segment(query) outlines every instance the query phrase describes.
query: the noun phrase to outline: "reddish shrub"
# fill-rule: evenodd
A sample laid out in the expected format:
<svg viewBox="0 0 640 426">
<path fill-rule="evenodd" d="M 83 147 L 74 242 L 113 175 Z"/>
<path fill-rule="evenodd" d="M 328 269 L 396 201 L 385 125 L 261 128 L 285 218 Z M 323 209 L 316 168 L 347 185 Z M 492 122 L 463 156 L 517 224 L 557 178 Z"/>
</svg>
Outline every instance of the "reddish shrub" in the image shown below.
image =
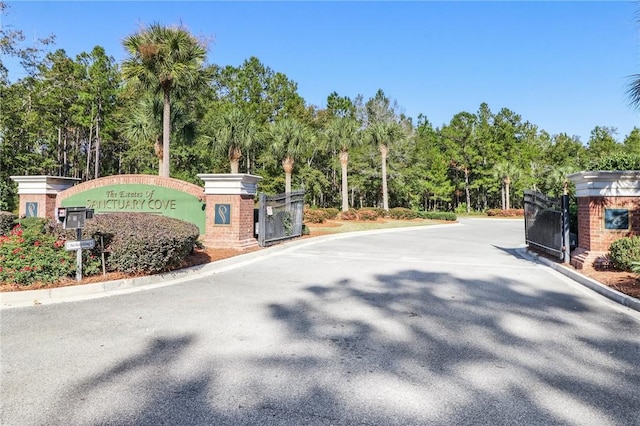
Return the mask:
<svg viewBox="0 0 640 426">
<path fill-rule="evenodd" d="M 357 211 L 358 217 L 358 219 L 364 221 L 375 221 L 379 217 L 378 212 L 372 209 L 361 209 Z"/>
</svg>

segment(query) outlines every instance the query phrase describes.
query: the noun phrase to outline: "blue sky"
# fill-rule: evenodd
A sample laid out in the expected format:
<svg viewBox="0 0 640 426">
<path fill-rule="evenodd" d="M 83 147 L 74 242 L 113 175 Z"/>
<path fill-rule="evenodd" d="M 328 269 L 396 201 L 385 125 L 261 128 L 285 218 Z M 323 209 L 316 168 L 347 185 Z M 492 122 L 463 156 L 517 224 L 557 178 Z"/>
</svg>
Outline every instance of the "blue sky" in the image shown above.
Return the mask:
<svg viewBox="0 0 640 426">
<path fill-rule="evenodd" d="M 298 83 L 299 94 L 310 104 L 325 106 L 327 95 L 334 91 L 354 98 L 358 93 L 369 99 L 380 88 L 400 105 L 405 114 L 414 118 L 423 113 L 436 127 L 446 123 L 459 111 L 477 112 L 480 103 L 486 102 L 494 113 L 505 107 L 552 134 L 563 132 L 579 136 L 585 144 L 595 125 L 617 127 L 620 142 L 636 126 L 640 127 L 640 114 L 629 107 L 625 92 L 629 74 L 640 73 L 640 24 L 636 19 L 640 6 L 637 2 L 384 2 L 217 2 L 213 1 L 173 2 L 166 1 L 122 2 L 33 2 L 9 1 L 10 11 L 1 24 L 23 30 L 30 39 L 56 34 L 56 48 L 63 48 L 70 57 L 99 45 L 118 61 L 126 57 L 121 40 L 147 23 L 184 24 L 193 34 L 210 38 L 209 63 L 238 66 L 251 55 Z"/>
</svg>

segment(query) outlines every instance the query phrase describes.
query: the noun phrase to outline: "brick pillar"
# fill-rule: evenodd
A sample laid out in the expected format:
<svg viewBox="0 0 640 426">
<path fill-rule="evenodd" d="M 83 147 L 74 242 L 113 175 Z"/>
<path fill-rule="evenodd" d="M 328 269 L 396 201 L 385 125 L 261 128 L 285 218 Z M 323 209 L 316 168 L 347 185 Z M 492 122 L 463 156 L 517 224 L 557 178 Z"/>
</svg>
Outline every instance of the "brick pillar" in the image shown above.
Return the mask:
<svg viewBox="0 0 640 426">
<path fill-rule="evenodd" d="M 205 212 L 206 219 L 205 234 L 203 238 L 203 244 L 208 247 L 217 248 L 231 248 L 244 250 L 259 245 L 254 235 L 254 198 L 257 193 L 257 184 L 262 178 L 258 176 L 243 174 L 200 174 L 197 176 L 205 182 L 204 189 L 206 207 Z"/>
<path fill-rule="evenodd" d="M 51 219 L 55 219 L 56 198 L 59 193 L 75 185 L 81 179 L 75 178 L 48 176 L 11 176 L 11 179 L 18 183 L 19 205 L 19 217 L 29 217 L 33 216 Z"/>
<path fill-rule="evenodd" d="M 631 235 L 640 235 L 640 171 L 588 171 L 573 174 L 567 177 L 576 184 L 576 193 L 578 208 L 578 246 L 572 254 L 571 263 L 579 269 L 586 267 L 598 266 L 599 263 L 604 264 L 608 261 L 607 256 L 611 243 L 620 238 Z M 625 219 L 620 221 L 613 220 L 619 213 Z"/>
</svg>

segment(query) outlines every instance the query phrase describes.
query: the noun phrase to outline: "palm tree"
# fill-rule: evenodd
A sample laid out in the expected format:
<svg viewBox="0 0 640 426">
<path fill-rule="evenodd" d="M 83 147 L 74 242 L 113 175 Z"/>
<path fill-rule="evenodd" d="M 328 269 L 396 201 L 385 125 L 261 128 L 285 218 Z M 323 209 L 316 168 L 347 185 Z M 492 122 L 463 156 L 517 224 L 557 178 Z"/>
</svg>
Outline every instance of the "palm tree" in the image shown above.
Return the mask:
<svg viewBox="0 0 640 426">
<path fill-rule="evenodd" d="M 215 149 L 224 153 L 228 158 L 230 165 L 230 170 L 233 175 L 239 173 L 239 163 L 243 155 L 243 151 L 252 147 L 260 138 L 260 130 L 253 116 L 235 107 L 215 116 L 212 120 L 211 124 Z"/>
<path fill-rule="evenodd" d="M 308 128 L 295 119 L 285 118 L 272 125 L 270 129 L 271 143 L 271 149 L 273 154 L 279 158 L 283 158 L 282 164 L 285 174 L 285 193 L 291 194 L 291 177 L 295 161 L 301 154 L 307 143 L 311 142 L 312 136 Z"/>
<path fill-rule="evenodd" d="M 130 56 L 122 63 L 122 70 L 123 76 L 128 83 L 138 89 L 151 90 L 162 93 L 163 97 L 162 166 L 158 174 L 167 178 L 170 174 L 169 158 L 171 103 L 171 93 L 178 89 L 185 89 L 195 87 L 197 83 L 202 83 L 206 74 L 204 64 L 207 52 L 205 46 L 185 29 L 181 27 L 165 27 L 158 24 L 153 24 L 148 28 L 127 37 L 123 43 Z"/>
<path fill-rule="evenodd" d="M 356 121 L 345 117 L 334 118 L 330 123 L 326 131 L 328 147 L 333 150 L 339 150 L 339 158 L 341 166 L 341 182 L 342 204 L 342 211 L 349 211 L 348 192 L 348 187 L 347 168 L 349 160 L 349 149 L 356 146 L 360 140 L 358 132 L 358 126 Z"/>
<path fill-rule="evenodd" d="M 502 210 L 510 210 L 510 187 L 512 180 L 517 178 L 519 175 L 519 169 L 510 162 L 505 161 L 495 165 L 493 172 L 494 177 L 500 180 L 501 186 Z"/>
<path fill-rule="evenodd" d="M 566 195 L 568 192 L 569 181 L 568 176 L 576 171 L 576 168 L 571 166 L 557 166 L 555 167 L 550 167 L 547 171 L 545 178 L 545 182 L 547 189 L 551 195 L 556 196 Z"/>
<path fill-rule="evenodd" d="M 377 122 L 366 128 L 366 137 L 368 142 L 377 147 L 381 155 L 382 190 L 383 194 L 383 210 L 389 210 L 388 199 L 387 174 L 387 158 L 390 146 L 401 139 L 403 135 L 402 127 L 398 123 L 392 122 Z"/>
</svg>

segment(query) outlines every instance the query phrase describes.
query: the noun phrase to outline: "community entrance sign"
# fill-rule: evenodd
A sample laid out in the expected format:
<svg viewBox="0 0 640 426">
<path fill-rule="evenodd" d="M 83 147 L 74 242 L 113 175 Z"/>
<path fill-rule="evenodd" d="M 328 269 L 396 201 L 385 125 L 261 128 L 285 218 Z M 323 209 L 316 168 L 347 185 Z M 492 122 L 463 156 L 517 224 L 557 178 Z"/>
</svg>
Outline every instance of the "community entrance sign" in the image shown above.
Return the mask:
<svg viewBox="0 0 640 426">
<path fill-rule="evenodd" d="M 115 184 L 90 189 L 61 200 L 61 206 L 84 205 L 98 213 L 130 212 L 153 213 L 179 219 L 196 224 L 203 234 L 205 230 L 205 211 L 204 199 L 200 200 L 195 196 L 179 190 L 155 185 L 141 184 Z"/>
<path fill-rule="evenodd" d="M 11 176 L 17 182 L 20 199 L 19 215 L 24 216 L 36 216 L 54 219 L 56 208 L 60 211 L 73 206 L 81 206 L 98 214 L 122 212 L 133 212 L 157 214 L 193 223 L 199 228 L 201 240 L 207 247 L 234 248 L 244 250 L 258 245 L 254 232 L 254 200 L 261 177 L 245 174 L 200 174 L 199 178 L 204 182 L 204 187 L 177 179 L 152 175 L 113 175 L 78 183 L 79 179 L 47 176 Z M 79 236 L 77 244 L 71 244 L 71 249 L 85 248 Z"/>
<path fill-rule="evenodd" d="M 205 201 L 202 187 L 175 179 L 149 175 L 116 175 L 88 181 L 77 185 L 59 194 L 58 204 L 63 207 L 81 205 L 93 210 L 97 213 L 133 212 L 158 214 L 186 221 L 195 224 L 199 229 L 201 234 L 205 233 L 206 226 L 205 209 Z"/>
</svg>

